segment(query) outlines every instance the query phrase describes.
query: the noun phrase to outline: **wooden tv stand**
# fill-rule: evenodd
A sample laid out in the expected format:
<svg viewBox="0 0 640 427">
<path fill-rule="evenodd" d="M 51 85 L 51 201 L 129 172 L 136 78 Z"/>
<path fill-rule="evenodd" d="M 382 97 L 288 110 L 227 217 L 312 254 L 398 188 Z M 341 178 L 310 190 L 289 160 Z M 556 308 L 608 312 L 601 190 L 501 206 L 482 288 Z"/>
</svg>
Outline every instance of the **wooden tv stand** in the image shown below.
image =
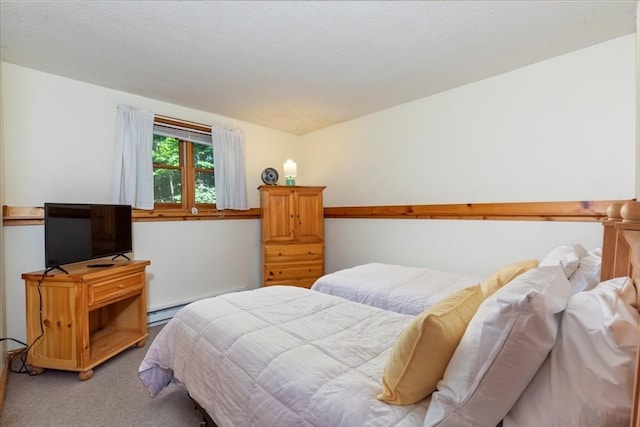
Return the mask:
<svg viewBox="0 0 640 427">
<path fill-rule="evenodd" d="M 94 367 L 132 346 L 143 347 L 148 335 L 146 305 L 146 267 L 151 262 L 145 260 L 123 261 L 109 261 L 115 265 L 108 267 L 92 268 L 87 266 L 100 261 L 86 262 L 63 266 L 68 274 L 56 270 L 48 272 L 43 278 L 44 270 L 22 274 L 25 284 L 27 336 L 27 343 L 33 346 L 28 350 L 27 363 L 39 372 L 46 368 L 79 371 L 79 380 L 86 380 L 92 377 Z"/>
</svg>

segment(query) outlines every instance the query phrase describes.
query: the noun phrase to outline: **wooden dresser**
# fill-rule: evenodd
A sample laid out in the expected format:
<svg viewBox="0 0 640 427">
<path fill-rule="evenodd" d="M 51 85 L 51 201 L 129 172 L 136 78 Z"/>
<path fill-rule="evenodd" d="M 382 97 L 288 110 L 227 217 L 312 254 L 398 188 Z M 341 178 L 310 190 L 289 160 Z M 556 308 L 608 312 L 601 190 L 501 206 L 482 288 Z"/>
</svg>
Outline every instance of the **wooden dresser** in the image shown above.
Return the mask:
<svg viewBox="0 0 640 427">
<path fill-rule="evenodd" d="M 140 260 L 136 261 L 111 261 L 115 264 L 110 267 L 92 268 L 88 267 L 89 262 L 73 264 L 64 266 L 68 274 L 54 270 L 43 276 L 44 271 L 24 273 L 26 305 L 27 343 L 32 346 L 28 353 L 27 362 L 31 367 L 78 371 L 80 380 L 86 380 L 92 377 L 94 367 L 132 346 L 143 347 L 147 337 L 146 268 L 151 261 Z"/>
<path fill-rule="evenodd" d="M 291 285 L 309 288 L 324 272 L 324 238 L 323 187 L 291 186 L 263 186 L 259 187 L 261 197 L 261 225 L 263 285 Z"/>
</svg>

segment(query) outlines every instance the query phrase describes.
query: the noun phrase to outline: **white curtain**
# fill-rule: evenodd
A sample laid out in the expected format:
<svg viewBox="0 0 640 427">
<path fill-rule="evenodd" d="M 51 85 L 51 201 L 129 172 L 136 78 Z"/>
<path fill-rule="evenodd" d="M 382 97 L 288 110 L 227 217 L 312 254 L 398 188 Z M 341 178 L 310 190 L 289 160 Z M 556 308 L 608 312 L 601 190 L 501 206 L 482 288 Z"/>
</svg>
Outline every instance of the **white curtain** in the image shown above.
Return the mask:
<svg viewBox="0 0 640 427">
<path fill-rule="evenodd" d="M 128 204 L 135 208 L 144 209 L 153 209 L 154 205 L 153 186 L 153 169 L 152 156 L 154 113 L 150 111 L 138 109 L 124 105 L 118 105 L 117 133 L 115 146 L 114 183 L 114 191 L 113 195 L 115 203 Z"/>
<path fill-rule="evenodd" d="M 212 139 L 215 165 L 214 168 L 216 195 L 216 208 L 221 209 L 248 210 L 245 170 L 245 143 L 243 133 L 241 129 L 235 129 L 231 130 L 218 126 L 212 126 Z"/>
</svg>

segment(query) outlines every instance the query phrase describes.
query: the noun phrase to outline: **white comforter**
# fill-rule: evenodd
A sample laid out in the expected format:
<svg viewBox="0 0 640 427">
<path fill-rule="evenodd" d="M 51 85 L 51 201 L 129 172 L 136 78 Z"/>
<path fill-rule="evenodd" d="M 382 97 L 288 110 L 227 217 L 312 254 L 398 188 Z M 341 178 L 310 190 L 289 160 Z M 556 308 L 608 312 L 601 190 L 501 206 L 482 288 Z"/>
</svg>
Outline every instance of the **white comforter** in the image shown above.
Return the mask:
<svg viewBox="0 0 640 427">
<path fill-rule="evenodd" d="M 378 263 L 369 263 L 331 273 L 320 277 L 311 288 L 316 291 L 337 296 L 365 304 L 400 313 L 415 315 L 420 313 L 433 304 L 444 297 L 458 290 L 480 283 L 484 278 L 473 276 L 434 270 L 426 268 L 420 268 Z"/>
<path fill-rule="evenodd" d="M 400 332 L 412 317 L 345 300 L 337 297 L 297 287 L 273 286 L 250 291 L 234 293 L 192 303 L 180 311 L 157 335 L 139 368 L 139 377 L 154 397 L 174 378 L 182 382 L 192 397 L 201 404 L 219 426 L 332 426 L 422 426 L 429 398 L 415 405 L 393 406 L 377 400 L 376 396 L 381 390 L 381 375 L 390 350 Z"/>
</svg>

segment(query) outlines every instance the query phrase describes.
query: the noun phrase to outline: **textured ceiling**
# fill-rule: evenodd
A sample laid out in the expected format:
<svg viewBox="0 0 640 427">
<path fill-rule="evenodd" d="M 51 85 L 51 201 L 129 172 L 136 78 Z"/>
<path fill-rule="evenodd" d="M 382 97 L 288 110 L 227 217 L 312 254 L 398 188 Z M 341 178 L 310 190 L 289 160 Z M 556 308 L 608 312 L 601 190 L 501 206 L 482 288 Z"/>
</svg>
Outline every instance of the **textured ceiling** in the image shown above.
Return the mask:
<svg viewBox="0 0 640 427">
<path fill-rule="evenodd" d="M 2 61 L 294 133 L 302 134 L 494 75 L 630 33 L 635 31 L 636 1 L 393 1 L 230 1 L 1 1 L 0 6 L 0 52 Z"/>
</svg>

